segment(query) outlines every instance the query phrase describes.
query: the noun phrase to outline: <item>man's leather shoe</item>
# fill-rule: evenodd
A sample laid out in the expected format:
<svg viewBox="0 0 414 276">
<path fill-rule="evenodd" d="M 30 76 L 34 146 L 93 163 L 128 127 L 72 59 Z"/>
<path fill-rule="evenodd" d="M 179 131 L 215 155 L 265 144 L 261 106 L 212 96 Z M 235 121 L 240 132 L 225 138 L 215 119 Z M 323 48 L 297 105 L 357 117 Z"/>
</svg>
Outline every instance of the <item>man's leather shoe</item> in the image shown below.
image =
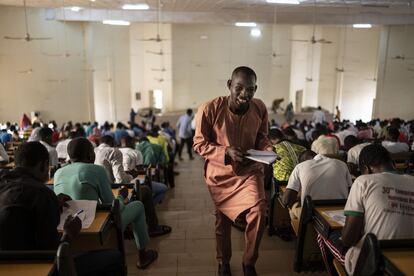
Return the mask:
<svg viewBox="0 0 414 276">
<path fill-rule="evenodd" d="M 231 276 L 231 272 L 230 265 L 228 264 L 219 264 L 218 267 L 218 275 L 221 276 Z"/>
<path fill-rule="evenodd" d="M 256 269 L 255 271 L 255 266 L 242 264 L 243 268 L 244 276 L 257 276 Z"/>
</svg>

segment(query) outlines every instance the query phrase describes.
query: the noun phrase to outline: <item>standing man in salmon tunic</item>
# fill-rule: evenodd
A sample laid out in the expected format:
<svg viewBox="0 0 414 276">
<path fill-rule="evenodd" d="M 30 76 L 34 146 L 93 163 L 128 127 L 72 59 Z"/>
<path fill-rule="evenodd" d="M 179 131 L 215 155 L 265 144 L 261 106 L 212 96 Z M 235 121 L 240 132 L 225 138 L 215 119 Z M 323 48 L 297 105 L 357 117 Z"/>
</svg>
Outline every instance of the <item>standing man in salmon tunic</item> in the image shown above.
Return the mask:
<svg viewBox="0 0 414 276">
<path fill-rule="evenodd" d="M 252 149 L 272 151 L 272 147 L 268 139 L 268 116 L 266 107 L 262 101 L 253 97 L 257 89 L 257 75 L 251 68 L 242 66 L 235 69 L 232 74 L 231 79 L 227 81 L 227 86 L 230 91 L 230 95 L 226 97 L 219 97 L 202 105 L 198 110 L 196 118 L 196 130 L 194 138 L 194 150 L 205 158 L 204 174 L 207 185 L 216 207 L 216 243 L 218 266 L 218 275 L 223 276 L 231 275 L 230 262 L 232 253 L 231 246 L 231 229 L 232 223 L 238 216 L 245 216 L 247 223 L 245 231 L 245 248 L 242 265 L 245 276 L 252 276 L 257 275 L 255 266 L 258 256 L 258 250 L 265 226 L 265 207 L 264 176 L 262 164 L 251 161 L 245 158 L 247 150 Z"/>
</svg>

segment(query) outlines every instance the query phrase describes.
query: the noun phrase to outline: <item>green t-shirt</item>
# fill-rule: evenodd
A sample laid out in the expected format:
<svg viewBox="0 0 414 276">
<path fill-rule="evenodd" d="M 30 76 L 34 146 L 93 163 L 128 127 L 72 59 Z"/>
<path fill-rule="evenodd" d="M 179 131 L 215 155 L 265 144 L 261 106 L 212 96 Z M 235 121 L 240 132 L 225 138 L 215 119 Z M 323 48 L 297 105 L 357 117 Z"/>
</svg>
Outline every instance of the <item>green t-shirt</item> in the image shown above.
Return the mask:
<svg viewBox="0 0 414 276">
<path fill-rule="evenodd" d="M 54 190 L 55 194 L 63 193 L 68 195 L 75 200 L 98 200 L 102 203 L 112 203 L 114 198 L 108 177 L 104 167 L 98 165 L 78 162 L 65 166 L 57 171 L 54 176 Z"/>
</svg>

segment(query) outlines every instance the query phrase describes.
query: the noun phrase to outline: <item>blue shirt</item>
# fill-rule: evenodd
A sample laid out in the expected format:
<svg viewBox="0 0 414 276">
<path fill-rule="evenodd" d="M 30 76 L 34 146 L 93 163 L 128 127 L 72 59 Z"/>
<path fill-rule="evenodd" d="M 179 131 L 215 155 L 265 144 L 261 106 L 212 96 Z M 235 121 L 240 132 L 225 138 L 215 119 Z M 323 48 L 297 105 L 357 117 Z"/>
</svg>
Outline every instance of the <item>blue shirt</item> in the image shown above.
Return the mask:
<svg viewBox="0 0 414 276">
<path fill-rule="evenodd" d="M 179 137 L 184 139 L 191 138 L 192 136 L 192 132 L 191 123 L 193 118 L 187 114 L 183 114 L 179 119 L 177 123 L 177 127 L 179 131 Z"/>
</svg>

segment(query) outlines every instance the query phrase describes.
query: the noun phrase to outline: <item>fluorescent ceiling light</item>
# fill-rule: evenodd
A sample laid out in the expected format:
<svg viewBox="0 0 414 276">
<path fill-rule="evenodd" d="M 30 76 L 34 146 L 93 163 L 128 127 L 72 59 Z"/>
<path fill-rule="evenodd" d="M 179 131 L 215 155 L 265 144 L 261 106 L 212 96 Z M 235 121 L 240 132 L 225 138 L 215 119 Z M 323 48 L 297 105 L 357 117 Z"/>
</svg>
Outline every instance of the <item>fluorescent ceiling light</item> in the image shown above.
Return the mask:
<svg viewBox="0 0 414 276">
<path fill-rule="evenodd" d="M 82 7 L 74 6 L 72 7 L 67 7 L 64 9 L 70 10 L 74 12 L 78 12 L 83 9 Z"/>
<path fill-rule="evenodd" d="M 300 4 L 300 1 L 298 0 L 266 0 L 267 3 L 284 4 L 292 5 L 296 5 Z"/>
<path fill-rule="evenodd" d="M 353 24 L 353 28 L 363 28 L 367 29 L 372 28 L 372 25 L 370 24 Z"/>
<path fill-rule="evenodd" d="M 148 10 L 150 8 L 148 4 L 142 3 L 138 4 L 124 4 L 122 7 L 122 9 L 127 10 Z"/>
<path fill-rule="evenodd" d="M 254 22 L 237 22 L 236 21 L 235 26 L 242 27 L 255 27 L 258 25 Z"/>
<path fill-rule="evenodd" d="M 261 35 L 261 30 L 256 28 L 252 28 L 254 29 L 251 29 L 250 34 L 252 37 L 260 37 Z"/>
<path fill-rule="evenodd" d="M 101 23 L 109 25 L 126 26 L 130 25 L 130 22 L 129 21 L 119 20 L 105 20 Z"/>
</svg>

